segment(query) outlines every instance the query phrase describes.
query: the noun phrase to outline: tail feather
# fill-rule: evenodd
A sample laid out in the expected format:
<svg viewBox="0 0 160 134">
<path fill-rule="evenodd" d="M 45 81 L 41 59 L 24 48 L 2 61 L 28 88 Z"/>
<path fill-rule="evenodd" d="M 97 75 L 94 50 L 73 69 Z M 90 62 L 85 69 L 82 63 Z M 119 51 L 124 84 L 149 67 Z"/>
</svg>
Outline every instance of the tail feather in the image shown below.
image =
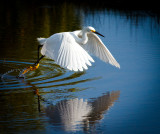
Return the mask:
<svg viewBox="0 0 160 134">
<path fill-rule="evenodd" d="M 44 44 L 46 40 L 46 38 L 37 38 L 37 40 L 41 45 L 45 45 Z"/>
</svg>

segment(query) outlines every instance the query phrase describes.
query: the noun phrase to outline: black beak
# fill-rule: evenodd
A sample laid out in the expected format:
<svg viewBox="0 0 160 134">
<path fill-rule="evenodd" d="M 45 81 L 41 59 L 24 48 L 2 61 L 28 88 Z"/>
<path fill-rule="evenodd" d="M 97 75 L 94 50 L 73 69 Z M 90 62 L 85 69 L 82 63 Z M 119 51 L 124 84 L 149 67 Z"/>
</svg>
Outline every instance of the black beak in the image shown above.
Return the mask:
<svg viewBox="0 0 160 134">
<path fill-rule="evenodd" d="M 94 31 L 96 32 L 93 32 L 103 37 L 106 37 L 104 36 L 98 32 Z"/>
</svg>

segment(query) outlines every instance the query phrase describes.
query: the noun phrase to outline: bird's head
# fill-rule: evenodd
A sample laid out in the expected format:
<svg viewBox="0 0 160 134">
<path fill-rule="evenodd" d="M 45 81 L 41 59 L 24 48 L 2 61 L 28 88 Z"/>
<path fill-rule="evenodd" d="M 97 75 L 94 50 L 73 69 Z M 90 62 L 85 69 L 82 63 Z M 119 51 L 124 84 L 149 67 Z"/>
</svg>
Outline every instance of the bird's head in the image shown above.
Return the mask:
<svg viewBox="0 0 160 134">
<path fill-rule="evenodd" d="M 88 32 L 95 33 L 103 37 L 105 37 L 103 35 L 96 31 L 93 27 L 89 26 L 84 29 Z"/>
</svg>

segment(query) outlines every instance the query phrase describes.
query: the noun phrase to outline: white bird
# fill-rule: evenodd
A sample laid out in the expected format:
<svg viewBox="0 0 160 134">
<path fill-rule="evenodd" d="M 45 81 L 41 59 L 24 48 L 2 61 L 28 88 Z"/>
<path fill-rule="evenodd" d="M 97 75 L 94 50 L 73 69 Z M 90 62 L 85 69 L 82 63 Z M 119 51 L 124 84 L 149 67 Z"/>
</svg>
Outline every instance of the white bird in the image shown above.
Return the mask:
<svg viewBox="0 0 160 134">
<path fill-rule="evenodd" d="M 119 64 L 115 59 L 107 48 L 96 34 L 98 34 L 104 37 L 104 36 L 97 32 L 96 31 L 93 27 L 89 26 L 85 27 L 81 30 L 79 30 L 71 32 L 66 32 L 58 33 L 54 34 L 48 38 L 37 38 L 38 42 L 40 43 L 42 47 L 41 52 L 42 55 L 39 59 L 39 50 L 38 53 L 38 59 L 36 63 L 34 64 L 38 64 L 41 59 L 45 56 L 49 58 L 54 60 L 57 64 L 64 68 L 75 71 L 82 71 L 88 69 L 87 65 L 88 66 L 92 66 L 91 62 L 94 62 L 93 58 L 87 53 L 89 53 L 96 56 L 106 63 L 109 63 L 119 68 L 121 68 Z"/>
</svg>

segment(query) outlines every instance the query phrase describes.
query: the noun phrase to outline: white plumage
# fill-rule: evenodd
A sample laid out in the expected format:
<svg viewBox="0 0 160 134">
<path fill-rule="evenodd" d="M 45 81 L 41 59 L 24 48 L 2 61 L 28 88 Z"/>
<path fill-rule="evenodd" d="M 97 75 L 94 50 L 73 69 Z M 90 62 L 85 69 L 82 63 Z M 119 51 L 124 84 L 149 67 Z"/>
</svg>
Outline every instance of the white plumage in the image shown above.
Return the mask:
<svg viewBox="0 0 160 134">
<path fill-rule="evenodd" d="M 95 33 L 96 33 L 102 36 L 102 35 L 95 31 L 96 30 L 92 27 L 86 27 L 81 30 L 79 30 L 72 32 L 67 32 L 57 33 L 53 35 L 48 38 L 37 38 L 37 39 L 41 45 L 43 45 L 41 52 L 42 55 L 44 55 L 49 58 L 53 59 L 58 64 L 62 67 L 70 70 L 77 71 L 82 71 L 88 69 L 88 67 L 86 66 L 91 66 L 91 62 L 95 62 L 92 58 L 88 53 L 88 52 L 98 57 L 103 61 L 107 63 L 109 63 L 119 68 L 121 68 L 119 64 L 114 58 L 110 52 L 103 43 L 100 39 Z"/>
</svg>

